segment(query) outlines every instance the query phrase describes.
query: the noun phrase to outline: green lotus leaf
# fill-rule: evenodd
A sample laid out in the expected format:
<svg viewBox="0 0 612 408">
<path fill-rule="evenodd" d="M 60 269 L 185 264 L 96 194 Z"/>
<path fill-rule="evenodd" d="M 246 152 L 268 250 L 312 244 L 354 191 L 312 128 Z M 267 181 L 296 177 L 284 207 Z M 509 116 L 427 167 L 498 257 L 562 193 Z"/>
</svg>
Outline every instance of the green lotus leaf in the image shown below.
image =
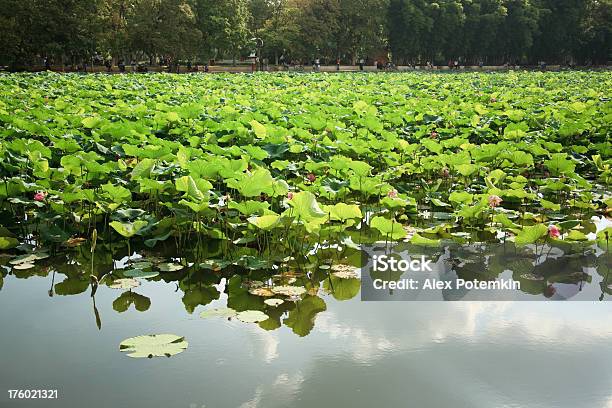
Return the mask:
<svg viewBox="0 0 612 408">
<path fill-rule="evenodd" d="M 228 308 L 220 308 L 218 309 L 209 309 L 204 311 L 200 313 L 200 318 L 207 318 L 214 317 L 229 318 L 233 317 L 237 315 L 237 313 L 234 309 Z"/>
<path fill-rule="evenodd" d="M 121 235 L 126 238 L 130 238 L 137 234 L 141 229 L 148 225 L 147 221 L 138 220 L 132 223 L 130 222 L 124 222 L 114 221 L 110 222 L 110 226 Z"/>
<path fill-rule="evenodd" d="M 306 293 L 306 289 L 304 287 L 298 286 L 291 286 L 286 285 L 282 286 L 275 286 L 272 288 L 272 292 L 276 294 L 282 295 L 290 297 L 297 297 L 302 295 Z"/>
<path fill-rule="evenodd" d="M 401 223 L 399 223 L 396 221 L 388 219 L 384 217 L 378 216 L 371 219 L 370 227 L 378 230 L 382 234 L 394 240 L 399 240 L 405 238 L 407 233 L 403 228 Z"/>
<path fill-rule="evenodd" d="M 138 280 L 131 278 L 126 278 L 124 279 L 117 279 L 112 282 L 109 286 L 109 288 L 116 289 L 123 289 L 121 290 L 131 289 L 140 286 L 140 282 Z"/>
<path fill-rule="evenodd" d="M 277 307 L 284 303 L 283 299 L 271 298 L 269 299 L 265 299 L 264 302 L 266 304 L 273 307 Z"/>
<path fill-rule="evenodd" d="M 326 214 L 320 207 L 314 194 L 308 191 L 304 191 L 293 194 L 293 197 L 287 203 L 292 207 L 293 211 L 292 215 L 306 221 L 319 220 L 325 220 Z"/>
<path fill-rule="evenodd" d="M 331 220 L 335 220 L 344 221 L 350 219 L 360 219 L 363 217 L 360 209 L 358 205 L 353 204 L 338 203 L 332 206 L 321 206 L 322 211 L 330 215 Z"/>
<path fill-rule="evenodd" d="M 184 176 L 176 179 L 175 184 L 177 191 L 184 192 L 186 196 L 193 200 L 198 202 L 203 201 L 209 199 L 207 194 L 208 190 L 212 189 L 212 184 L 206 180 L 202 179 L 195 179 L 190 176 Z"/>
<path fill-rule="evenodd" d="M 268 231 L 274 228 L 279 225 L 280 216 L 276 214 L 269 214 L 261 216 L 248 218 L 248 222 L 254 225 L 260 229 Z"/>
<path fill-rule="evenodd" d="M 19 240 L 15 238 L 9 237 L 0 237 L 0 250 L 2 250 L 14 248 L 19 245 Z"/>
<path fill-rule="evenodd" d="M 472 194 L 462 191 L 454 191 L 450 194 L 449 199 L 449 201 L 456 204 L 467 204 L 471 203 L 474 199 L 474 197 Z"/>
<path fill-rule="evenodd" d="M 180 264 L 174 263 L 162 263 L 156 266 L 161 272 L 173 272 L 181 270 L 185 267 L 184 266 Z"/>
<path fill-rule="evenodd" d="M 252 129 L 256 136 L 260 139 L 265 139 L 267 135 L 267 131 L 266 126 L 253 119 L 250 123 Z"/>
<path fill-rule="evenodd" d="M 551 159 L 544 162 L 545 166 L 550 170 L 551 174 L 556 175 L 560 175 L 570 173 L 575 170 L 576 164 L 567 158 L 567 153 L 556 153 L 551 155 Z"/>
<path fill-rule="evenodd" d="M 151 278 L 155 277 L 159 275 L 159 272 L 153 271 L 146 271 L 139 269 L 130 269 L 130 270 L 123 272 L 123 275 L 130 278 L 142 278 L 144 279 Z"/>
<path fill-rule="evenodd" d="M 532 226 L 524 227 L 515 238 L 515 243 L 518 245 L 525 245 L 534 243 L 543 237 L 548 233 L 548 227 L 543 224 L 537 224 Z"/>
<path fill-rule="evenodd" d="M 266 320 L 270 317 L 268 315 L 260 311 L 256 310 L 248 310 L 240 312 L 236 315 L 237 319 L 243 322 L 248 323 L 258 323 Z"/>
<path fill-rule="evenodd" d="M 416 233 L 410 238 L 410 243 L 414 245 L 423 246 L 438 247 L 442 244 L 440 239 L 431 239 L 424 237 L 417 233 Z"/>
<path fill-rule="evenodd" d="M 182 337 L 172 334 L 155 334 L 151 335 L 145 335 L 129 338 L 121 342 L 119 347 L 121 352 L 126 352 L 129 357 L 136 358 L 169 357 L 180 353 L 186 350 L 188 346 L 188 342 Z"/>
</svg>

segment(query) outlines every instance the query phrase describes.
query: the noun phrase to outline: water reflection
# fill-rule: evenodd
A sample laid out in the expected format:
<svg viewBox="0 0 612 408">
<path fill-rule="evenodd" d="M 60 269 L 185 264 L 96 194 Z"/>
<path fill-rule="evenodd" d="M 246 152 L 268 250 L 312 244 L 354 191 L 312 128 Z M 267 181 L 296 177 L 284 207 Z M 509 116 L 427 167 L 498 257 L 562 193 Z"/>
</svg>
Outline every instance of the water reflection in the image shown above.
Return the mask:
<svg viewBox="0 0 612 408">
<path fill-rule="evenodd" d="M 205 307 L 225 296 L 225 306 L 238 312 L 250 310 L 263 312 L 269 317 L 258 325 L 264 330 L 275 330 L 286 325 L 296 336 L 307 336 L 314 328 L 319 314 L 328 309 L 329 296 L 335 300 L 344 301 L 355 298 L 362 290 L 357 273 L 365 260 L 356 248 L 324 248 L 306 257 L 292 257 L 270 254 L 260 255 L 246 248 L 229 250 L 209 243 L 208 247 L 185 251 L 180 258 L 171 246 L 161 247 L 154 252 L 142 248 L 129 257 L 112 246 L 99 245 L 95 253 L 78 247 L 72 251 L 50 256 L 42 250 L 33 251 L 34 263 L 21 270 L 20 257 L 2 256 L 0 260 L 2 291 L 11 290 L 10 279 L 49 278 L 49 296 L 72 296 L 90 291 L 96 326 L 101 327 L 102 319 L 96 306 L 96 293 L 101 290 L 117 291 L 111 306 L 119 314 L 132 309 L 138 312 L 147 312 L 156 300 L 139 292 L 138 285 L 142 282 L 164 283 L 172 287 L 187 313 L 191 315 L 199 308 Z M 546 245 L 517 247 L 510 243 L 493 245 L 471 244 L 429 248 L 404 243 L 393 248 L 394 252 L 407 251 L 412 256 L 425 255 L 435 263 L 437 277 L 442 280 L 473 279 L 494 281 L 505 276 L 521 282 L 521 290 L 504 299 L 604 300 L 612 296 L 612 279 L 609 274 L 612 258 L 609 253 L 595 246 L 581 245 Z M 440 299 L 451 300 L 479 299 L 469 290 L 443 289 Z M 380 276 L 387 280 L 400 280 L 401 274 L 386 274 Z M 266 300 L 277 299 L 278 304 Z"/>
</svg>

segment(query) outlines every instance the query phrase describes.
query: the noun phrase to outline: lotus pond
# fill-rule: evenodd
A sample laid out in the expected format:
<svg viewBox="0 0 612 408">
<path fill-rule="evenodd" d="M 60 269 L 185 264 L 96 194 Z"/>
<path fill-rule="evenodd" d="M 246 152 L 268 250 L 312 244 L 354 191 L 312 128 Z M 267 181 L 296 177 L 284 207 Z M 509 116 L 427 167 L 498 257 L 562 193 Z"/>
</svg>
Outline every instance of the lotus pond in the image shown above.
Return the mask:
<svg viewBox="0 0 612 408">
<path fill-rule="evenodd" d="M 605 406 L 612 403 L 612 374 L 608 365 L 594 363 L 610 359 L 610 309 L 605 303 L 558 306 L 513 303 L 444 305 L 362 303 L 360 299 L 361 245 L 392 244 L 432 258 L 441 272 L 469 279 L 495 280 L 507 276 L 522 283 L 521 290 L 502 300 L 572 299 L 594 301 L 612 299 L 610 242 L 612 197 L 612 76 L 611 72 L 416 74 L 98 75 L 0 74 L 0 350 L 0 385 L 4 388 L 60 388 L 57 406 L 75 406 L 86 399 L 91 406 L 177 406 L 181 407 L 401 405 L 397 389 L 413 389 L 416 406 L 505 406 L 519 400 L 518 406 Z M 467 370 L 475 381 L 454 383 L 441 390 L 430 381 L 457 381 L 446 369 Z M 593 379 L 579 391 L 570 388 L 565 369 L 583 370 L 582 377 Z M 525 371 L 523 378 L 491 374 L 487 363 Z M 469 293 L 441 293 L 441 300 L 478 300 Z M 94 399 L 95 389 L 119 389 L 122 393 Z M 56 371 L 65 364 L 73 364 L 79 379 Z M 129 357 L 173 356 L 137 363 Z M 151 386 L 165 380 L 176 394 Z M 516 362 L 516 352 L 526 355 L 524 363 Z"/>
</svg>

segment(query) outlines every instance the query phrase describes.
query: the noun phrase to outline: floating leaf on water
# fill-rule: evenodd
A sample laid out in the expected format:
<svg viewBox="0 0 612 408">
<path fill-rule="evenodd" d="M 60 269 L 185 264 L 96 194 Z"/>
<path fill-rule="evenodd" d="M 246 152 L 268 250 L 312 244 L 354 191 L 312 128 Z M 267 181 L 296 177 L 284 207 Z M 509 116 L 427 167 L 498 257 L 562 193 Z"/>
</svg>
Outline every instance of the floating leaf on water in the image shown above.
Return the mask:
<svg viewBox="0 0 612 408">
<path fill-rule="evenodd" d="M 525 273 L 527 274 L 521 274 L 520 276 L 522 279 L 534 281 L 540 281 L 544 280 L 544 277 L 536 275 L 529 273 Z"/>
<path fill-rule="evenodd" d="M 21 255 L 14 258 L 9 262 L 10 264 L 15 265 L 23 263 L 32 263 L 38 260 L 44 259 L 49 257 L 49 255 L 41 252 L 42 253 L 37 253 L 27 254 Z"/>
<path fill-rule="evenodd" d="M 353 266 L 341 264 L 337 264 L 331 269 L 333 270 L 332 275 L 339 278 L 344 279 L 358 278 L 360 276 L 357 272 L 357 268 L 353 267 Z"/>
<path fill-rule="evenodd" d="M 123 279 L 118 279 L 114 281 L 113 282 L 109 287 L 113 289 L 123 289 L 121 290 L 131 289 L 139 286 L 140 284 L 141 283 L 137 280 L 132 278 L 127 278 Z"/>
<path fill-rule="evenodd" d="M 185 338 L 172 334 L 156 334 L 152 335 L 144 335 L 126 339 L 120 343 L 120 351 L 128 353 L 127 356 L 135 358 L 169 357 L 180 353 L 187 349 L 188 343 Z"/>
<path fill-rule="evenodd" d="M 284 303 L 285 302 L 281 299 L 273 298 L 275 299 L 268 299 L 264 300 L 264 303 L 270 306 L 275 307 L 276 307 Z"/>
<path fill-rule="evenodd" d="M 67 247 L 71 248 L 79 246 L 85 242 L 86 242 L 86 239 L 85 238 L 77 237 L 72 237 L 74 238 L 70 238 L 64 242 L 64 245 Z"/>
<path fill-rule="evenodd" d="M 162 263 L 157 266 L 160 271 L 163 272 L 173 272 L 181 270 L 185 267 L 184 266 L 179 264 L 173 263 Z"/>
<path fill-rule="evenodd" d="M 206 310 L 200 313 L 200 318 L 220 317 L 225 318 L 229 318 L 233 317 L 237 315 L 237 313 L 234 309 L 230 308 L 219 308 L 217 309 L 212 309 Z"/>
<path fill-rule="evenodd" d="M 20 263 L 13 266 L 14 269 L 21 270 L 25 270 L 33 268 L 35 265 L 32 263 L 26 262 L 24 263 Z"/>
<path fill-rule="evenodd" d="M 147 257 L 142 259 L 142 262 L 152 263 L 156 264 L 165 262 L 165 258 L 160 257 L 156 256 L 147 256 Z"/>
<path fill-rule="evenodd" d="M 306 293 L 306 289 L 304 287 L 296 286 L 277 286 L 272 288 L 272 291 L 276 294 L 278 294 L 291 297 L 300 296 L 305 293 Z"/>
<path fill-rule="evenodd" d="M 218 259 L 209 259 L 204 262 L 199 264 L 200 267 L 205 269 L 209 269 L 215 271 L 219 271 L 231 264 L 231 261 Z"/>
<path fill-rule="evenodd" d="M 237 314 L 237 319 L 243 322 L 248 323 L 258 323 L 266 320 L 270 317 L 264 313 L 260 311 L 254 310 L 247 310 Z"/>
<path fill-rule="evenodd" d="M 249 293 L 256 296 L 266 297 L 270 297 L 275 295 L 275 294 L 270 288 L 260 287 L 258 288 L 253 288 L 249 290 Z"/>
<path fill-rule="evenodd" d="M 155 277 L 159 275 L 159 272 L 153 271 L 144 271 L 140 269 L 133 269 L 123 272 L 123 275 L 127 277 L 134 278 L 142 278 L 144 279 L 151 278 Z"/>
<path fill-rule="evenodd" d="M 132 264 L 131 267 L 135 269 L 146 269 L 151 267 L 153 263 L 144 261 L 142 262 L 137 262 Z"/>
</svg>

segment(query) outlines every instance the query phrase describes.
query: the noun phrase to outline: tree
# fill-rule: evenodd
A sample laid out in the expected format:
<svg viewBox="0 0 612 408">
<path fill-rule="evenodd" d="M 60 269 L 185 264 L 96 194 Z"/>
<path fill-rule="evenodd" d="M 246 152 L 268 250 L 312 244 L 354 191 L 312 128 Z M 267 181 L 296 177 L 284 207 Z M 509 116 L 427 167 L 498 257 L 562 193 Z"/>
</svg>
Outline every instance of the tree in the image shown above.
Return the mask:
<svg viewBox="0 0 612 408">
<path fill-rule="evenodd" d="M 203 34 L 203 42 L 199 54 L 207 59 L 214 58 L 225 53 L 229 54 L 235 58 L 239 53 L 249 42 L 249 32 L 248 25 L 250 18 L 248 4 L 246 0 L 226 0 L 222 2 L 215 0 L 196 0 L 197 20 L 197 26 Z"/>
<path fill-rule="evenodd" d="M 607 64 L 612 58 L 612 0 L 587 0 L 586 12 L 580 23 L 580 30 L 582 34 L 579 38 L 579 47 L 575 54 L 584 62 L 596 64 Z"/>
<path fill-rule="evenodd" d="M 140 51 L 149 55 L 164 55 L 175 61 L 180 59 L 191 58 L 196 54 L 202 35 L 196 24 L 196 17 L 192 4 L 184 0 L 139 0 L 128 17 L 127 31 L 131 44 L 131 50 Z"/>
<path fill-rule="evenodd" d="M 428 39 L 428 34 L 432 29 L 434 22 L 431 16 L 431 5 L 423 0 L 391 0 L 388 9 L 388 27 L 389 45 L 394 55 L 404 62 L 419 59 L 425 52 L 426 46 Z"/>
</svg>

